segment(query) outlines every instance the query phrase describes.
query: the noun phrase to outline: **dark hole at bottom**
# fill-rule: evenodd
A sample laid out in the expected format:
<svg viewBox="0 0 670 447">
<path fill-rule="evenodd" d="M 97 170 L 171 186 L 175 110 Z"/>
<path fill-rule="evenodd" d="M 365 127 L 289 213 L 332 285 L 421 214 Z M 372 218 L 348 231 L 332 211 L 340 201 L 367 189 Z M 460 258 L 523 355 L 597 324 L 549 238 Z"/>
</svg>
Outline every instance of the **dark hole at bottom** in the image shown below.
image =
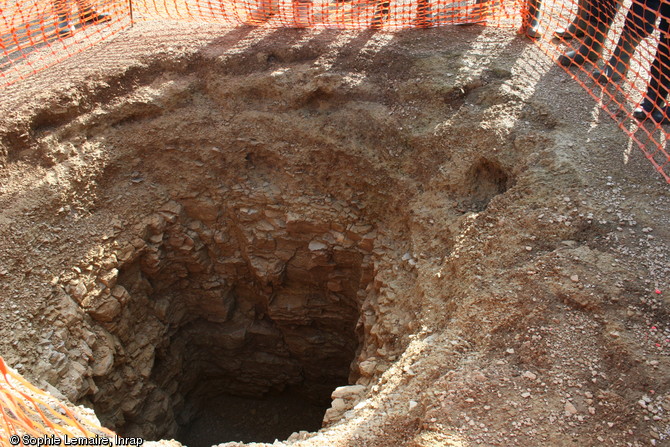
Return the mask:
<svg viewBox="0 0 670 447">
<path fill-rule="evenodd" d="M 234 441 L 249 442 L 272 442 L 276 439 L 283 440 L 289 437 L 294 431 L 319 431 L 328 404 L 317 404 L 295 390 L 271 393 L 259 399 L 224 395 L 213 396 L 200 403 L 200 411 L 189 424 L 180 428 L 176 439 L 188 447 L 208 447 L 224 442 Z"/>
<path fill-rule="evenodd" d="M 184 228 L 202 228 L 197 222 L 188 221 L 183 225 L 176 222 L 164 229 L 160 239 L 171 243 L 156 242 L 153 250 L 120 269 L 117 284 L 127 292 L 128 302 L 116 331 L 128 361 L 112 369 L 107 380 L 101 379 L 94 402 L 103 422 L 124 436 L 140 436 L 147 440 L 176 439 L 189 447 L 206 447 L 228 442 L 271 442 L 288 438 L 294 432 L 319 430 L 329 404 L 331 391 L 354 380 L 351 374 L 362 333 L 358 328 L 361 304 L 373 275 L 372 265 L 363 253 L 355 249 L 328 249 L 325 236 L 310 234 L 284 235 L 280 245 L 293 254 L 286 262 L 267 252 L 268 247 L 242 249 L 233 244 L 232 228 L 220 229 L 223 248 L 205 243 L 213 234 L 202 235 Z M 240 254 L 260 250 L 253 264 Z M 187 238 L 192 242 L 177 250 L 172 245 Z"/>
</svg>

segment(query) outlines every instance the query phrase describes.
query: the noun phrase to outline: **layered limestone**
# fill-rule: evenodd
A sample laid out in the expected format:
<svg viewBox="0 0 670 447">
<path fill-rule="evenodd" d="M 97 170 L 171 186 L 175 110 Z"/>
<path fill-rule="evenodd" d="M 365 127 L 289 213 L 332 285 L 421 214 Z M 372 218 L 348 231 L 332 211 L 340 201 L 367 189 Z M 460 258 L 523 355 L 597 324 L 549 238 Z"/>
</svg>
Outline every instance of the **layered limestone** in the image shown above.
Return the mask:
<svg viewBox="0 0 670 447">
<path fill-rule="evenodd" d="M 321 221 L 310 220 L 276 204 L 232 201 L 222 204 L 211 198 L 200 197 L 181 202 L 170 200 L 132 229 L 130 240 L 82 270 L 62 279 L 65 293 L 86 313 L 104 336 L 95 339 L 96 355 L 89 375 L 96 380 L 92 402 L 103 421 L 123 432 L 153 438 L 175 436 L 180 425 L 186 425 L 199 412 L 198 399 L 216 394 L 257 397 L 289 387 L 297 387 L 307 400 L 325 402 L 334 388 L 356 380 L 360 375 L 355 358 L 364 334 L 360 312 L 367 295 L 373 292 L 374 263 L 371 256 L 376 234 L 373 226 L 347 216 L 354 215 L 340 204 L 320 210 Z"/>
</svg>

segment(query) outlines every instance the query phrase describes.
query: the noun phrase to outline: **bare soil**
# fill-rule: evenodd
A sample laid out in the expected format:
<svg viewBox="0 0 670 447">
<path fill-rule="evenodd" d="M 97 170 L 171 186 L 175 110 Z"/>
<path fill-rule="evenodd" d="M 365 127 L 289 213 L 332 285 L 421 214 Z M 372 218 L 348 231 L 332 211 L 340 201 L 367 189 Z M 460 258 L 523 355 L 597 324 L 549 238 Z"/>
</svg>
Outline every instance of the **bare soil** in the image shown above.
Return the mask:
<svg viewBox="0 0 670 447">
<path fill-rule="evenodd" d="M 337 402 L 320 431 L 295 433 L 278 446 L 521 446 L 670 445 L 670 261 L 670 190 L 636 148 L 579 87 L 537 47 L 510 31 L 473 26 L 397 32 L 281 30 L 145 23 L 6 90 L 0 102 L 0 353 L 8 364 L 51 393 L 94 408 L 104 422 L 121 424 L 137 414 L 121 403 L 147 394 L 118 391 L 118 414 L 101 404 L 113 390 L 130 390 L 144 374 L 132 365 L 153 365 L 152 340 L 139 347 L 143 328 L 122 326 L 123 309 L 96 307 L 83 297 L 110 295 L 109 273 L 130 271 L 126 248 L 134 246 L 140 263 L 147 263 L 153 246 L 168 240 L 169 231 L 151 233 L 152 220 L 171 203 L 183 204 L 193 232 L 202 237 L 225 217 L 235 220 L 252 208 L 308 226 L 310 250 L 336 257 L 342 243 L 370 258 L 374 276 L 358 305 L 360 341 L 348 380 L 365 388 Z M 254 230 L 254 245 L 279 240 L 258 230 L 263 222 L 252 219 L 238 228 Z"/>
</svg>

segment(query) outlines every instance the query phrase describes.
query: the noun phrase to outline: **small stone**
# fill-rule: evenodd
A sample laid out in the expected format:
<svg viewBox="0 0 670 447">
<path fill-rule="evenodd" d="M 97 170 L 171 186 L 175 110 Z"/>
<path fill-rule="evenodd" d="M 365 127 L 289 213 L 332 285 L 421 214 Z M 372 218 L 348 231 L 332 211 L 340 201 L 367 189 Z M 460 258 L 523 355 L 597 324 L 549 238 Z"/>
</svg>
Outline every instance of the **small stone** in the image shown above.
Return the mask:
<svg viewBox="0 0 670 447">
<path fill-rule="evenodd" d="M 476 381 L 482 383 L 487 381 L 487 377 L 481 372 L 479 371 L 475 371 L 472 375 L 471 377 Z"/>
<path fill-rule="evenodd" d="M 364 361 L 359 364 L 359 368 L 361 375 L 365 377 L 369 377 L 374 374 L 375 371 L 377 366 L 377 362 L 369 359 Z"/>
<path fill-rule="evenodd" d="M 92 367 L 93 376 L 103 376 L 109 373 L 113 367 L 114 361 L 114 355 L 113 351 L 106 346 L 102 348 L 97 350 Z"/>
<path fill-rule="evenodd" d="M 346 405 L 343 399 L 339 398 L 332 400 L 332 402 L 331 407 L 336 411 L 343 411 L 346 409 Z"/>
<path fill-rule="evenodd" d="M 108 322 L 112 321 L 121 313 L 122 307 L 119 301 L 111 295 L 104 295 L 104 296 L 88 298 L 84 301 L 82 303 L 91 317 L 97 321 Z"/>
<path fill-rule="evenodd" d="M 512 348 L 509 348 L 505 351 L 509 354 L 514 354 L 515 352 L 516 351 Z"/>
<path fill-rule="evenodd" d="M 116 298 L 121 302 L 123 303 L 123 302 L 127 301 L 128 296 L 129 296 L 127 291 L 124 287 L 119 285 L 115 285 L 111 290 L 111 295 Z"/>
<path fill-rule="evenodd" d="M 411 400 L 409 403 L 409 409 L 410 411 L 417 407 L 418 403 L 415 401 Z"/>
<path fill-rule="evenodd" d="M 575 274 L 570 276 L 571 281 L 575 282 L 579 282 L 579 276 Z"/>
<path fill-rule="evenodd" d="M 529 398 L 531 395 L 531 393 L 529 392 L 525 392 L 521 394 L 521 397 L 525 398 Z"/>
<path fill-rule="evenodd" d="M 115 267 L 109 271 L 103 274 L 98 278 L 100 282 L 106 286 L 111 288 L 115 286 L 118 275 L 118 271 Z"/>
<path fill-rule="evenodd" d="M 87 292 L 86 286 L 83 283 L 79 282 L 71 289 L 71 294 L 74 299 L 80 302 L 84 296 Z"/>
<path fill-rule="evenodd" d="M 366 400 L 360 402 L 354 406 L 354 410 L 359 410 L 364 408 L 369 405 L 369 402 Z"/>
<path fill-rule="evenodd" d="M 365 387 L 362 385 L 351 385 L 349 386 L 344 386 L 336 388 L 331 394 L 331 397 L 334 399 L 340 398 L 344 399 L 354 397 L 359 395 L 365 391 Z"/>
<path fill-rule="evenodd" d="M 529 371 L 527 371 L 522 375 L 525 377 L 529 379 L 530 380 L 536 380 L 537 377 L 536 374 L 533 373 Z"/>
<path fill-rule="evenodd" d="M 310 251 L 314 251 L 323 250 L 327 248 L 327 245 L 321 242 L 315 241 L 311 241 L 308 246 L 308 247 Z"/>
<path fill-rule="evenodd" d="M 566 416 L 569 416 L 574 415 L 578 413 L 578 411 L 574 405 L 570 402 L 566 402 L 565 407 L 564 406 Z"/>
</svg>

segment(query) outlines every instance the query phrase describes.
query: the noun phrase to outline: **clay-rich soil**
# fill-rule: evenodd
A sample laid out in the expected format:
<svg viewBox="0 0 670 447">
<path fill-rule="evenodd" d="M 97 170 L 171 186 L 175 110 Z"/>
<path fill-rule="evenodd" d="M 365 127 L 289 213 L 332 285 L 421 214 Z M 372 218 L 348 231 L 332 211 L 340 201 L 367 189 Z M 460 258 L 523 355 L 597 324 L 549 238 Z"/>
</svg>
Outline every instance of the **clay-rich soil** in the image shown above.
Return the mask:
<svg viewBox="0 0 670 447">
<path fill-rule="evenodd" d="M 596 445 L 670 445 L 670 351 L 669 290 L 670 190 L 623 134 L 567 75 L 529 42 L 504 29 L 454 27 L 393 33 L 215 28 L 144 24 L 8 89 L 0 104 L 0 285 L 0 356 L 33 382 L 64 398 L 93 407 L 102 421 L 120 431 L 156 438 L 177 434 L 179 422 L 206 425 L 196 397 L 210 392 L 255 396 L 288 388 L 311 402 L 324 396 L 320 386 L 361 385 L 338 390 L 322 431 L 294 433 L 285 444 L 297 446 Z"/>
</svg>

